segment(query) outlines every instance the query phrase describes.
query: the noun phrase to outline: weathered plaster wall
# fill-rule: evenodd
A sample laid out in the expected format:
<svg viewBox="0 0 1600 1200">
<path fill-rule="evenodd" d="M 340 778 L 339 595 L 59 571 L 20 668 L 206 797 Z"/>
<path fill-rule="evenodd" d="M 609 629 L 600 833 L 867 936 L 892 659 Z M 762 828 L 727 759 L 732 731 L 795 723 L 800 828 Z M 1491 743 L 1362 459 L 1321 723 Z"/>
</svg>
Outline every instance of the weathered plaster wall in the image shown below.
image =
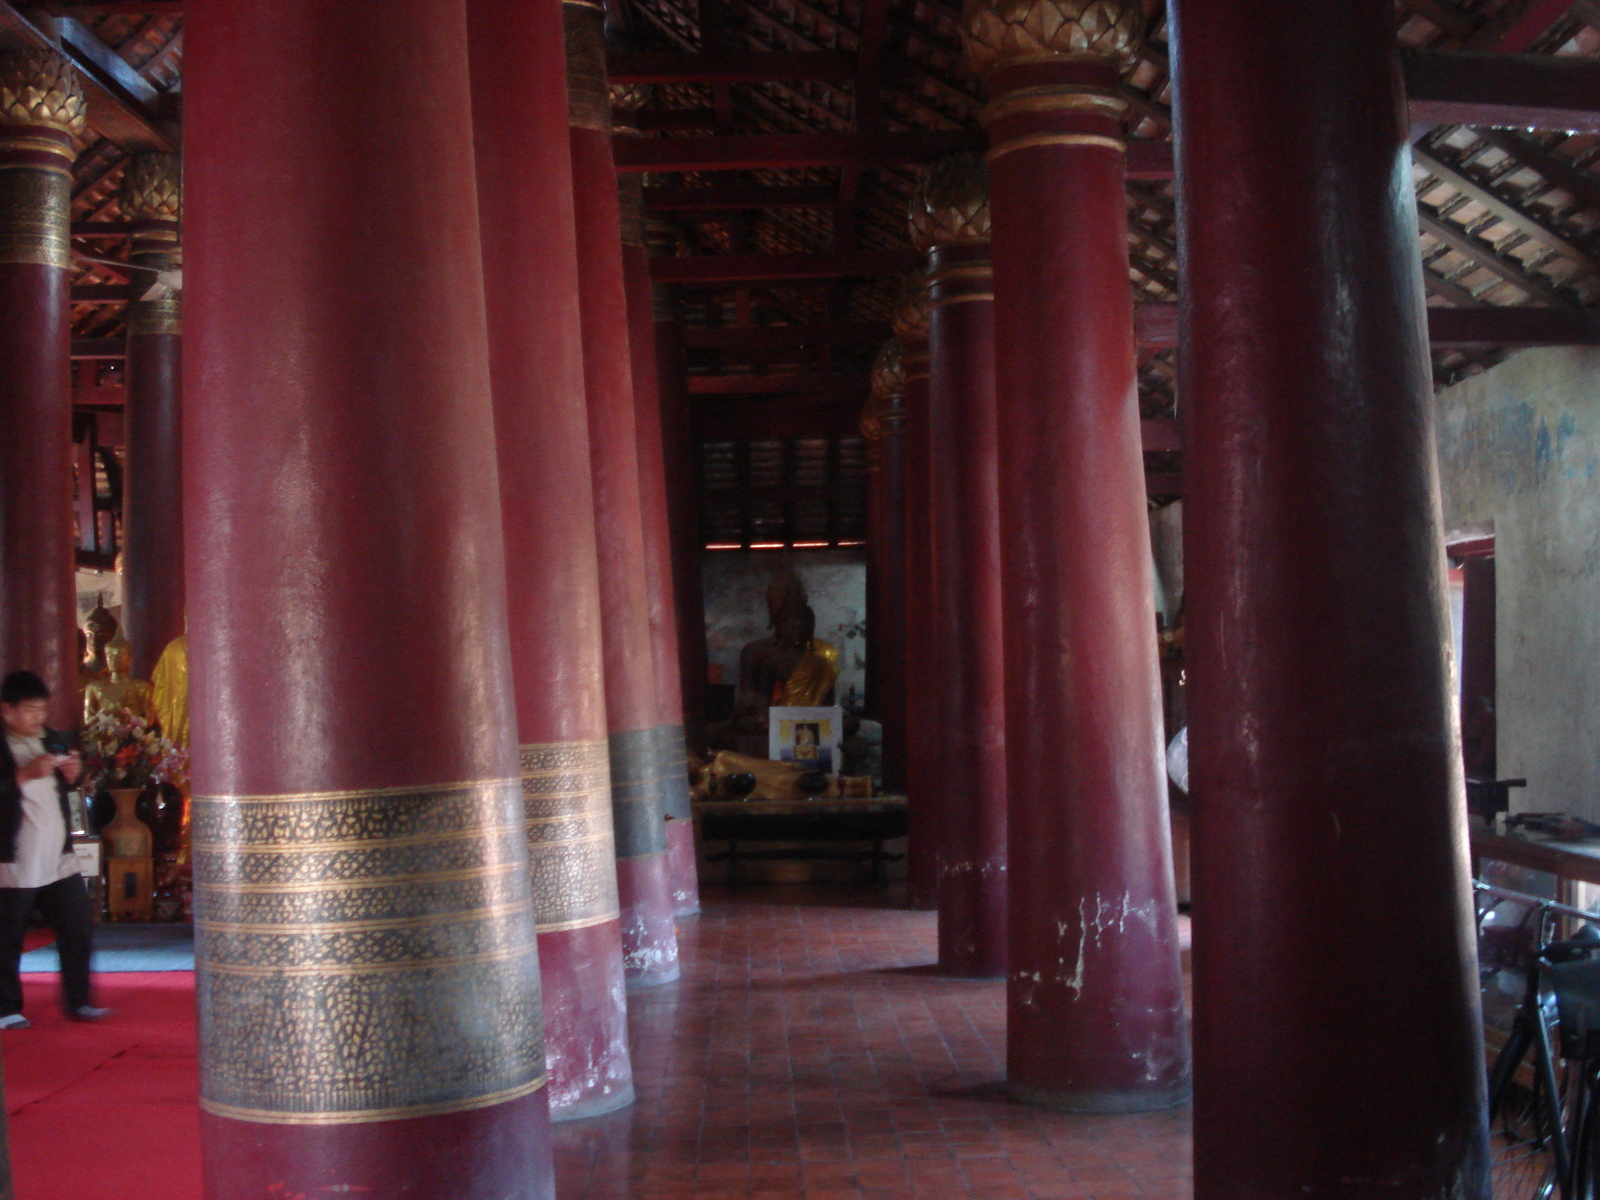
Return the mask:
<svg viewBox="0 0 1600 1200">
<path fill-rule="evenodd" d="M 1439 460 L 1446 532 L 1495 535 L 1496 591 L 1497 756 L 1500 777 L 1527 777 L 1527 790 L 1512 793 L 1514 808 L 1571 813 L 1600 820 L 1600 492 L 1600 348 L 1563 348 L 1524 351 L 1485 373 L 1443 390 L 1437 398 Z"/>
<path fill-rule="evenodd" d="M 801 550 L 789 554 L 789 565 L 803 581 L 817 619 L 816 636 L 839 647 L 841 673 L 836 691 L 840 704 L 857 710 L 863 702 L 867 646 L 866 613 L 866 564 L 864 550 Z M 722 666 L 725 683 L 736 684 L 741 647 L 769 634 L 765 591 L 784 558 L 779 551 L 706 551 L 702 557 L 709 663 Z"/>
</svg>

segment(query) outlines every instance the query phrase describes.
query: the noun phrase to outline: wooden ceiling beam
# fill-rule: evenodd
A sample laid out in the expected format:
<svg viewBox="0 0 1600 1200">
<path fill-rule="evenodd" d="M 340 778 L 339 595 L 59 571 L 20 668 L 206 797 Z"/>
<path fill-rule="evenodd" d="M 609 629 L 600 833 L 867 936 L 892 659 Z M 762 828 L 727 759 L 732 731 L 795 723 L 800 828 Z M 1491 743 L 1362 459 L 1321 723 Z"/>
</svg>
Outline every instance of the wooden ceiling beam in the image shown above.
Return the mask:
<svg viewBox="0 0 1600 1200">
<path fill-rule="evenodd" d="M 1544 307 L 1517 307 L 1496 306 L 1466 309 L 1432 307 L 1427 310 L 1430 340 L 1433 346 L 1448 348 L 1580 345 L 1600 345 L 1600 309 L 1556 309 Z"/>
<path fill-rule="evenodd" d="M 837 323 L 825 325 L 731 326 L 715 328 L 687 328 L 683 330 L 683 345 L 689 349 L 721 350 L 800 349 L 830 346 L 877 346 L 893 335 L 888 323 Z"/>
<path fill-rule="evenodd" d="M 1462 169 L 1444 161 L 1421 146 L 1413 146 L 1413 159 L 1436 178 L 1492 212 L 1521 232 L 1583 267 L 1590 273 L 1600 272 L 1600 259 L 1466 173 Z"/>
<path fill-rule="evenodd" d="M 929 162 L 950 153 L 985 148 L 984 134 L 978 130 L 853 134 L 751 134 L 673 138 L 648 138 L 619 134 L 613 138 L 614 159 L 619 172 L 656 171 L 706 171 L 840 166 L 850 163 L 869 168 Z"/>
<path fill-rule="evenodd" d="M 71 344 L 71 359 L 83 361 L 106 360 L 120 360 L 126 358 L 126 338 L 105 338 L 101 339 L 75 338 Z"/>
<path fill-rule="evenodd" d="M 1572 302 L 1549 281 L 1535 277 L 1517 264 L 1499 255 L 1493 246 L 1471 235 L 1462 227 L 1439 217 L 1424 206 L 1418 205 L 1418 222 L 1421 230 L 1530 296 L 1557 307 L 1570 306 Z"/>
<path fill-rule="evenodd" d="M 116 304 L 126 302 L 128 295 L 126 285 L 76 285 L 71 290 L 71 304 Z"/>
<path fill-rule="evenodd" d="M 1568 160 L 1550 151 L 1523 135 L 1504 130 L 1482 130 L 1477 133 L 1483 141 L 1504 153 L 1520 166 L 1530 169 L 1542 176 L 1548 183 L 1569 193 L 1580 206 L 1600 213 L 1600 179 L 1580 169 Z"/>
<path fill-rule="evenodd" d="M 653 259 L 651 263 L 651 275 L 654 282 L 696 286 L 715 286 L 833 279 L 860 276 L 901 275 L 924 262 L 924 256 L 913 249 L 899 250 L 861 250 L 844 253 L 805 255 L 725 254 Z"/>
<path fill-rule="evenodd" d="M 651 187 L 644 189 L 646 211 L 660 212 L 675 211 L 702 211 L 721 212 L 733 210 L 796 207 L 828 207 L 836 202 L 835 189 L 825 186 L 764 187 L 754 184 L 730 184 L 705 187 Z"/>
<path fill-rule="evenodd" d="M 5 0 L 0 0 L 0 44 L 26 48 L 61 49 L 73 62 L 82 78 L 88 109 L 88 125 L 127 152 L 150 151 L 173 152 L 176 148 L 151 106 L 159 94 L 141 75 L 72 16 L 58 19 L 63 44 L 58 48 L 48 35 Z"/>
<path fill-rule="evenodd" d="M 1470 308 L 1429 307 L 1426 311 L 1431 345 L 1441 348 L 1543 346 L 1600 344 L 1600 309 L 1538 306 L 1481 306 Z M 1179 343 L 1178 304 L 1143 304 L 1135 309 L 1136 337 L 1140 346 L 1149 349 L 1173 347 Z"/>
<path fill-rule="evenodd" d="M 186 0 L 118 0 L 118 2 L 86 3 L 58 3 L 52 6 L 63 13 L 82 16 L 133 15 L 183 15 Z"/>
<path fill-rule="evenodd" d="M 841 398 L 855 396 L 864 402 L 868 394 L 868 376 L 861 372 L 812 372 L 802 373 L 731 375 L 691 375 L 687 377 L 687 392 L 691 396 L 821 395 Z"/>
<path fill-rule="evenodd" d="M 855 165 L 864 168 L 904 166 L 929 162 L 953 153 L 986 149 L 986 139 L 979 129 L 880 133 L 747 134 L 673 138 L 652 138 L 620 133 L 613 138 L 614 161 L 619 172 L 658 171 L 719 171 Z M 1163 180 L 1172 178 L 1172 143 L 1136 140 L 1128 145 L 1128 177 L 1137 180 Z"/>
<path fill-rule="evenodd" d="M 1526 52 L 1535 41 L 1575 6 L 1575 0 L 1531 0 L 1514 19 L 1505 20 L 1497 17 L 1487 22 L 1466 41 L 1466 48 L 1487 50 L 1505 54 L 1521 54 Z"/>
<path fill-rule="evenodd" d="M 123 221 L 112 222 L 76 221 L 71 224 L 71 237 L 90 239 L 117 239 L 131 236 L 132 223 Z"/>
<path fill-rule="evenodd" d="M 1590 58 L 1460 52 L 1404 52 L 1402 58 L 1411 119 L 1414 125 L 1455 125 L 1546 129 L 1600 132 L 1600 61 Z"/>
<path fill-rule="evenodd" d="M 743 83 L 803 81 L 847 82 L 855 78 L 855 65 L 847 55 L 829 51 L 738 51 L 698 53 L 660 52 L 611 52 L 607 57 L 608 78 L 614 83 L 637 84 Z"/>
</svg>

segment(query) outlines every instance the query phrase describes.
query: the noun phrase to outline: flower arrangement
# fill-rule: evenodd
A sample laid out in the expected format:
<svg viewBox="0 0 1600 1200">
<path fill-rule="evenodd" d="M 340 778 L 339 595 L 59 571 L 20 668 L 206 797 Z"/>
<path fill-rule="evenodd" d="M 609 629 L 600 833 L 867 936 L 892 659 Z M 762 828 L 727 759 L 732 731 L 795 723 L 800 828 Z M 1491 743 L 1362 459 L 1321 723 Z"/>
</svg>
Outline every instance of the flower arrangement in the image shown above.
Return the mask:
<svg viewBox="0 0 1600 1200">
<path fill-rule="evenodd" d="M 183 791 L 187 785 L 188 754 L 162 736 L 154 725 L 143 717 L 124 712 L 101 712 L 87 722 L 81 731 L 86 786 L 92 790 L 143 789 L 151 784 L 170 783 Z"/>
</svg>

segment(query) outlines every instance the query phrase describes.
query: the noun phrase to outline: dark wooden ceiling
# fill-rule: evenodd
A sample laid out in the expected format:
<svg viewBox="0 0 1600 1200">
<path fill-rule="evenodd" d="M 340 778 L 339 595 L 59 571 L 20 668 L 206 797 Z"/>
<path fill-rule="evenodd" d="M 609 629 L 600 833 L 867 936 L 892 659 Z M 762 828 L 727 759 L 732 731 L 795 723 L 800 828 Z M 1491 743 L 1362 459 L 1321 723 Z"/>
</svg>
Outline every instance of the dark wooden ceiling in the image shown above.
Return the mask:
<svg viewBox="0 0 1600 1200">
<path fill-rule="evenodd" d="M 708 138 L 756 137 L 717 142 L 719 169 L 653 171 L 648 180 L 655 239 L 680 255 L 731 256 L 718 263 L 673 263 L 690 327 L 809 325 L 883 329 L 910 246 L 905 217 L 922 149 L 976 138 L 979 82 L 962 67 L 955 0 L 613 0 L 617 77 L 657 81 L 640 122 L 650 139 L 693 139 L 645 149 L 670 166 L 704 162 Z M 1415 160 L 1420 249 L 1431 305 L 1450 308 L 1521 307 L 1580 309 L 1600 304 L 1600 133 L 1440 125 L 1416 129 Z M 67 48 L 107 96 L 91 92 L 91 128 L 82 141 L 74 191 L 74 246 L 86 255 L 120 260 L 128 253 L 115 194 L 127 154 L 152 136 L 175 139 L 182 81 L 182 4 L 147 2 L 63 5 Z M 1409 50 L 1600 57 L 1600 0 L 1398 0 L 1396 37 Z M 1130 286 L 1153 328 L 1178 295 L 1175 214 L 1171 180 L 1148 176 L 1128 182 Z M 864 371 L 873 351 L 868 339 L 847 334 L 802 345 L 691 344 L 690 368 L 698 377 Z M 1129 137 L 1154 153 L 1171 135 L 1165 0 L 1145 0 L 1149 30 L 1138 65 L 1126 81 Z M 74 331 L 85 355 L 121 336 L 123 272 L 84 262 L 75 277 Z M 1159 336 L 1145 339 L 1140 352 L 1141 402 L 1146 418 L 1171 418 L 1177 407 L 1174 348 Z M 1469 340 L 1434 346 L 1436 378 L 1445 383 L 1494 363 L 1509 347 Z M 772 270 L 774 256 L 801 256 L 807 269 Z M 0 0 L 0 36 L 16 25 L 16 11 Z M 721 396 L 739 387 L 731 381 L 706 393 Z"/>
</svg>

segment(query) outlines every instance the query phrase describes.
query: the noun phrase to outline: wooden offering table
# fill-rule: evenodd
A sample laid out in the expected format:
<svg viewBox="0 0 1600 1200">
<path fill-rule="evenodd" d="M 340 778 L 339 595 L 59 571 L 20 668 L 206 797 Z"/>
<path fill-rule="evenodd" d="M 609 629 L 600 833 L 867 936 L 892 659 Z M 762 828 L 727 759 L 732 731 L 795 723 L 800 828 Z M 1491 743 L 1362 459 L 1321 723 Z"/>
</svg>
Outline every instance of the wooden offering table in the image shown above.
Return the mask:
<svg viewBox="0 0 1600 1200">
<path fill-rule="evenodd" d="M 885 881 L 884 864 L 905 857 L 885 851 L 884 842 L 907 835 L 907 799 L 903 796 L 802 800 L 698 801 L 692 806 L 697 835 L 702 846 L 711 841 L 727 841 L 727 851 L 705 854 L 706 861 L 728 863 L 728 883 L 735 883 L 740 861 L 804 860 L 817 861 L 857 861 L 870 863 L 873 882 Z M 755 850 L 742 848 L 741 843 L 792 843 Z M 840 843 L 857 843 L 856 849 Z M 859 848 L 865 842 L 871 849 Z"/>
</svg>

